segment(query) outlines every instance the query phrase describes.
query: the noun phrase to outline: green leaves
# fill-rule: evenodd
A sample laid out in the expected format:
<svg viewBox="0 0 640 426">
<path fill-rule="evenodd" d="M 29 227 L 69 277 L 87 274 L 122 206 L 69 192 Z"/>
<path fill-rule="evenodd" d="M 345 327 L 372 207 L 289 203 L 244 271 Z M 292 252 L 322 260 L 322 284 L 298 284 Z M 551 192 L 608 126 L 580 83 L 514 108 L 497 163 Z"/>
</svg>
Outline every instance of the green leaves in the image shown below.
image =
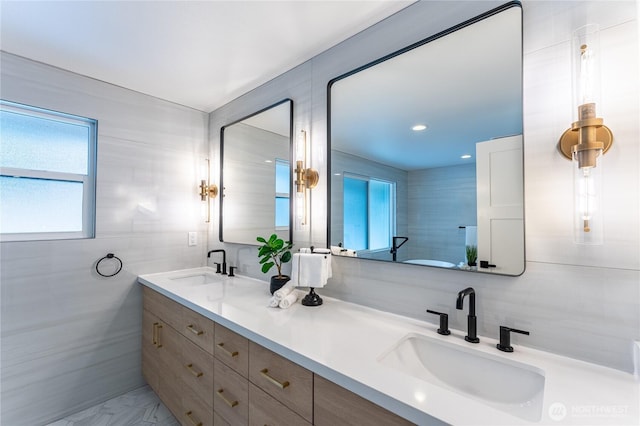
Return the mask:
<svg viewBox="0 0 640 426">
<path fill-rule="evenodd" d="M 277 234 L 272 234 L 267 241 L 264 237 L 257 237 L 256 240 L 262 244 L 259 248 L 258 256 L 262 265 L 261 271 L 264 273 L 268 272 L 275 264 L 278 270 L 278 275 L 281 276 L 281 268 L 282 264 L 290 261 L 292 257 L 290 250 L 293 245 L 291 242 L 286 242 L 278 237 Z"/>
</svg>

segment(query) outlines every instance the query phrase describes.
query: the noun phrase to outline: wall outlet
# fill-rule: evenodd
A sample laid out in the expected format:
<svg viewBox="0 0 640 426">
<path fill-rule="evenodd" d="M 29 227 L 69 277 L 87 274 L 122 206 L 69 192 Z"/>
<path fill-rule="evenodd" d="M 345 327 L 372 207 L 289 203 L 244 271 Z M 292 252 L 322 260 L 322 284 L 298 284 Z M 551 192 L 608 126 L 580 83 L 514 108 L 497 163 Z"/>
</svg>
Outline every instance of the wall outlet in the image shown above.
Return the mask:
<svg viewBox="0 0 640 426">
<path fill-rule="evenodd" d="M 197 244 L 197 232 L 188 232 L 188 246 L 196 246 Z"/>
</svg>

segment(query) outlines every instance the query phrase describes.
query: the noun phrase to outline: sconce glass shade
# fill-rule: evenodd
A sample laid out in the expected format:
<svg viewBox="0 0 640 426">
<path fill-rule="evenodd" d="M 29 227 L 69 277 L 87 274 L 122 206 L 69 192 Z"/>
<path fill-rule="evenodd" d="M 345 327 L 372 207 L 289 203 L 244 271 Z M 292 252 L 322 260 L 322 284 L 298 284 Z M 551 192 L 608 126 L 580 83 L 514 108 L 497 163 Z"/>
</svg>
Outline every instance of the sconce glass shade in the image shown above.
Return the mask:
<svg viewBox="0 0 640 426">
<path fill-rule="evenodd" d="M 296 164 L 294 172 L 295 174 L 296 200 L 295 219 L 297 226 L 302 226 L 307 225 L 308 220 L 307 216 L 308 214 L 307 210 L 308 198 L 307 190 L 315 188 L 319 179 L 318 171 L 312 168 L 306 168 L 307 154 L 307 146 L 306 131 L 301 130 L 296 142 Z"/>
<path fill-rule="evenodd" d="M 578 244 L 603 244 L 602 191 L 602 178 L 603 174 L 602 159 L 603 153 L 611 146 L 612 138 L 608 129 L 603 124 L 603 119 L 597 117 L 596 108 L 600 103 L 600 76 L 599 27 L 595 24 L 589 24 L 575 30 L 572 36 L 573 114 L 574 121 L 570 130 L 575 139 L 571 147 L 571 155 L 574 172 L 574 241 Z"/>
<path fill-rule="evenodd" d="M 599 105 L 601 100 L 600 57 L 599 26 L 596 24 L 589 24 L 575 30 L 572 35 L 572 41 L 571 50 L 572 54 L 573 92 L 573 120 L 576 121 L 580 120 L 578 108 L 582 105 L 589 104 L 594 104 Z"/>
<path fill-rule="evenodd" d="M 209 223 L 211 219 L 211 199 L 215 198 L 218 194 L 218 188 L 215 184 L 211 184 L 210 179 L 210 163 L 209 159 L 205 159 L 201 167 L 200 173 L 201 177 L 199 187 L 198 185 L 200 200 L 205 203 L 206 207 L 204 214 L 206 223 Z"/>
<path fill-rule="evenodd" d="M 601 148 L 580 152 L 574 150 L 573 160 L 574 178 L 574 241 L 578 244 L 603 244 L 603 239 L 602 194 L 602 180 L 603 174 L 602 157 L 603 151 Z M 586 166 L 580 167 L 582 154 L 587 154 L 592 158 L 588 161 L 593 161 L 594 166 Z"/>
</svg>

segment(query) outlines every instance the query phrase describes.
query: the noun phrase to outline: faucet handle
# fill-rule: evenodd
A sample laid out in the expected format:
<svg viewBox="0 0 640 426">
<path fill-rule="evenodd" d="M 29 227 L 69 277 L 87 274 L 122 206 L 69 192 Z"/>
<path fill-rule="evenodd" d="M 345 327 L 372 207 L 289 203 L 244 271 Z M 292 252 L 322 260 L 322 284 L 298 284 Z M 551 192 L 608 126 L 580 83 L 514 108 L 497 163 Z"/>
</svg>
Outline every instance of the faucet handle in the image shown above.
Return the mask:
<svg viewBox="0 0 640 426">
<path fill-rule="evenodd" d="M 216 265 L 216 273 L 221 273 L 221 264 L 217 262 L 214 262 L 214 265 Z"/>
<path fill-rule="evenodd" d="M 235 273 L 234 273 L 237 268 L 236 266 L 230 266 L 229 271 L 229 272 L 228 276 L 230 277 L 234 277 L 235 275 Z"/>
<path fill-rule="evenodd" d="M 451 333 L 449 329 L 448 328 L 448 314 L 434 311 L 432 310 L 426 310 L 427 313 L 436 314 L 434 315 L 439 315 L 440 321 L 439 329 L 437 331 L 438 334 L 445 335 L 450 335 Z"/>
<path fill-rule="evenodd" d="M 510 343 L 510 332 L 513 332 L 527 335 L 531 334 L 527 331 L 519 330 L 504 326 L 500 326 L 500 342 L 495 346 L 500 350 L 506 352 L 513 352 L 514 350 Z"/>
</svg>

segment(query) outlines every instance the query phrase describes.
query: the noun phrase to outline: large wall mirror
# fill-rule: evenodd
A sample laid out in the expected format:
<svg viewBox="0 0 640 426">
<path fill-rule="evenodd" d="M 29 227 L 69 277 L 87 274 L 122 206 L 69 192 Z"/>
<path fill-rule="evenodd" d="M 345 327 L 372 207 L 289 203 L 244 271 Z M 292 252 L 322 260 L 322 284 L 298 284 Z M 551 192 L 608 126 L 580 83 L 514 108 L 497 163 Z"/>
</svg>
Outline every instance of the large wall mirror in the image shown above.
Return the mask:
<svg viewBox="0 0 640 426">
<path fill-rule="evenodd" d="M 221 173 L 220 180 L 222 191 L 220 206 L 220 241 L 226 242 L 257 245 L 256 237 L 261 236 L 267 238 L 274 233 L 284 240 L 292 240 L 291 199 L 292 185 L 291 160 L 293 103 L 289 98 L 239 121 L 230 124 L 221 128 Z"/>
<path fill-rule="evenodd" d="M 335 254 L 378 260 L 519 276 L 524 270 L 522 60 L 522 11 L 519 3 L 510 3 L 333 80 L 329 84 L 330 183 L 328 240 Z"/>
</svg>

